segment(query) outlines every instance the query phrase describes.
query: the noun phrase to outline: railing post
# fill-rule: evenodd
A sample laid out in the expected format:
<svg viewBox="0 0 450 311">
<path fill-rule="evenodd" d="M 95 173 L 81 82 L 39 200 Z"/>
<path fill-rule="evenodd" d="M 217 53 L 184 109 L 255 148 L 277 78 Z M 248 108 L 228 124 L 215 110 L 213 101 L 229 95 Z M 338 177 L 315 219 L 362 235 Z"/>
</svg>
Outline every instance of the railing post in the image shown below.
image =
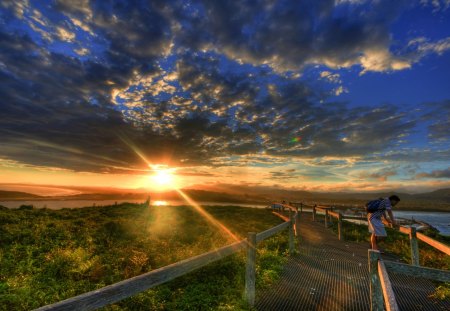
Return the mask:
<svg viewBox="0 0 450 311">
<path fill-rule="evenodd" d="M 339 240 L 343 240 L 342 223 L 342 215 L 339 211 L 338 216 L 338 234 Z"/>
<path fill-rule="evenodd" d="M 298 213 L 298 207 L 297 209 L 297 213 L 295 215 L 295 231 L 298 245 L 300 245 L 300 218 L 299 220 L 300 215 Z"/>
<path fill-rule="evenodd" d="M 313 208 L 313 212 L 312 219 L 314 223 L 316 216 L 316 207 L 314 204 Z"/>
<path fill-rule="evenodd" d="M 410 236 L 409 234 L 410 239 L 411 253 L 411 264 L 417 266 L 419 266 L 420 265 L 419 260 L 419 254 L 418 243 L 417 239 L 416 228 L 412 226 L 411 225 L 410 232 Z"/>
<path fill-rule="evenodd" d="M 247 241 L 247 260 L 246 267 L 245 290 L 245 299 L 251 308 L 255 303 L 255 291 L 256 269 L 256 233 L 249 231 Z"/>
<path fill-rule="evenodd" d="M 292 216 L 290 217 L 289 234 L 289 252 L 291 255 L 294 254 L 295 250 L 294 241 L 294 217 Z"/>
<path fill-rule="evenodd" d="M 300 212 L 302 215 L 303 204 L 304 203 L 300 203 Z"/>
<path fill-rule="evenodd" d="M 370 289 L 371 311 L 384 311 L 384 304 L 382 291 L 381 287 L 380 280 L 378 273 L 378 262 L 380 259 L 380 252 L 376 250 L 368 249 L 368 261 L 370 276 Z"/>
<path fill-rule="evenodd" d="M 326 209 L 325 212 L 325 222 L 324 220 L 325 228 L 329 227 L 328 226 L 328 209 Z"/>
</svg>

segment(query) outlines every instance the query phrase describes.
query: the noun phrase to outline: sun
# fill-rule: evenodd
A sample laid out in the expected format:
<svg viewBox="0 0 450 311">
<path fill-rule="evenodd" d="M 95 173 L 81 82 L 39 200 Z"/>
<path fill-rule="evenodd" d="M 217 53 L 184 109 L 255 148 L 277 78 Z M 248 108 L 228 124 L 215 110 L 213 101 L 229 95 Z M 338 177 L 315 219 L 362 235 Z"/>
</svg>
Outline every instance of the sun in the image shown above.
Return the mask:
<svg viewBox="0 0 450 311">
<path fill-rule="evenodd" d="M 171 184 L 174 180 L 174 176 L 172 172 L 170 170 L 166 169 L 160 169 L 162 170 L 157 170 L 152 176 L 153 181 L 157 184 L 162 186 L 166 186 Z"/>
<path fill-rule="evenodd" d="M 171 168 L 164 167 L 158 166 L 154 166 L 152 169 L 152 173 L 148 177 L 149 183 L 149 187 L 157 191 L 161 191 L 170 190 L 176 189 L 178 185 L 178 179 L 175 173 L 175 169 Z"/>
</svg>

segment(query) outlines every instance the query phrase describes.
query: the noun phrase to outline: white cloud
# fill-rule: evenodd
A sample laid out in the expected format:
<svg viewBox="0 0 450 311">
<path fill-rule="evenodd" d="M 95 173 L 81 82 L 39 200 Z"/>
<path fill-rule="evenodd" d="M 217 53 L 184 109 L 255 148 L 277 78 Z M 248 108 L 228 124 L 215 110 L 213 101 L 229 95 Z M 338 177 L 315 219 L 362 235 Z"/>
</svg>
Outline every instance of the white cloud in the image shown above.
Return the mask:
<svg viewBox="0 0 450 311">
<path fill-rule="evenodd" d="M 90 50 L 86 48 L 80 48 L 78 49 L 73 50 L 78 54 L 78 55 L 83 56 L 90 54 Z"/>
<path fill-rule="evenodd" d="M 365 51 L 364 55 L 360 58 L 361 66 L 365 69 L 360 73 L 363 74 L 369 71 L 381 72 L 388 71 L 394 71 L 407 69 L 411 68 L 411 60 L 404 58 L 397 57 L 391 54 L 387 49 L 383 48 L 376 48 Z"/>
<path fill-rule="evenodd" d="M 56 30 L 56 34 L 60 40 L 68 42 L 72 42 L 75 38 L 76 37 L 75 33 L 71 32 L 66 29 L 62 27 L 57 27 Z"/>
<path fill-rule="evenodd" d="M 425 6 L 429 6 L 433 7 L 433 11 L 435 12 L 443 10 L 441 11 L 443 11 L 447 10 L 450 6 L 450 0 L 420 0 L 420 3 Z"/>
<path fill-rule="evenodd" d="M 340 86 L 334 89 L 334 91 L 335 95 L 338 96 L 344 93 L 348 93 L 348 89 L 343 87 L 344 86 Z"/>
<path fill-rule="evenodd" d="M 445 52 L 450 49 L 450 37 L 445 38 L 435 42 L 428 42 L 426 38 L 420 37 L 410 41 L 408 44 L 410 46 L 417 46 L 417 51 L 423 56 L 430 53 L 435 53 L 439 55 L 441 55 Z"/>
<path fill-rule="evenodd" d="M 341 78 L 340 80 L 340 76 L 338 73 L 334 73 L 334 74 L 328 71 L 324 71 L 320 73 L 320 77 L 323 79 L 325 79 L 332 83 L 336 83 L 337 84 L 342 83 Z"/>
</svg>

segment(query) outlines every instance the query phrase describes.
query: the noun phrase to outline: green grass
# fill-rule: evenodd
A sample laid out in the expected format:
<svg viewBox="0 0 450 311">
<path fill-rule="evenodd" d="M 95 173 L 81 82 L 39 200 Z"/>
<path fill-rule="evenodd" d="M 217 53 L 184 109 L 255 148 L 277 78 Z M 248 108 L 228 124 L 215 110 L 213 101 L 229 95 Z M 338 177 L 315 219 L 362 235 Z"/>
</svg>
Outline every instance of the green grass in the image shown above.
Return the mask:
<svg viewBox="0 0 450 311">
<path fill-rule="evenodd" d="M 190 207 L 149 207 L 137 204 L 122 204 L 114 206 L 56 210 L 22 208 L 18 210 L 0 209 L 0 310 L 28 310 L 75 296 L 152 270 L 232 243 L 233 241 L 208 222 Z M 245 252 L 240 252 L 175 280 L 104 308 L 110 310 L 249 310 L 242 298 L 245 272 Z M 204 208 L 240 238 L 245 238 L 250 231 L 260 232 L 279 224 L 281 220 L 265 210 L 228 206 L 217 206 Z M 287 256 L 288 233 L 284 232 L 259 244 L 257 264 L 257 286 L 261 288 L 272 284 L 278 277 Z"/>
</svg>

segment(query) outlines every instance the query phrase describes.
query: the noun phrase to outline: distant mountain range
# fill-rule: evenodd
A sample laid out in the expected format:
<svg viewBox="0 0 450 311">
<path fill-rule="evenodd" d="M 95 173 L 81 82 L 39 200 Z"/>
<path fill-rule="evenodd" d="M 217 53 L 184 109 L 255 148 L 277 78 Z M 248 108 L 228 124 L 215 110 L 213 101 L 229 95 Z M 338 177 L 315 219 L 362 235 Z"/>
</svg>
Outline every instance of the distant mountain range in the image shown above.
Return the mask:
<svg viewBox="0 0 450 311">
<path fill-rule="evenodd" d="M 202 202 L 240 203 L 257 204 L 268 204 L 275 201 L 298 202 L 302 202 L 307 204 L 332 205 L 345 207 L 362 206 L 369 200 L 380 197 L 385 197 L 393 194 L 388 192 L 372 193 L 348 193 L 314 192 L 290 190 L 279 189 L 273 188 L 267 189 L 241 188 L 237 191 L 231 188 L 231 192 L 221 191 L 190 189 L 182 190 L 195 201 Z M 171 191 L 160 193 L 152 193 L 141 190 L 101 189 L 96 189 L 98 193 L 85 193 L 73 195 L 59 196 L 41 196 L 25 192 L 11 191 L 0 191 L 0 201 L 17 200 L 120 200 L 132 199 L 137 200 L 141 199 L 145 200 L 150 196 L 151 200 L 182 200 L 182 197 L 175 191 Z M 395 193 L 402 199 L 397 209 L 410 210 L 427 210 L 446 211 L 450 212 L 450 188 L 419 194 Z"/>
</svg>

